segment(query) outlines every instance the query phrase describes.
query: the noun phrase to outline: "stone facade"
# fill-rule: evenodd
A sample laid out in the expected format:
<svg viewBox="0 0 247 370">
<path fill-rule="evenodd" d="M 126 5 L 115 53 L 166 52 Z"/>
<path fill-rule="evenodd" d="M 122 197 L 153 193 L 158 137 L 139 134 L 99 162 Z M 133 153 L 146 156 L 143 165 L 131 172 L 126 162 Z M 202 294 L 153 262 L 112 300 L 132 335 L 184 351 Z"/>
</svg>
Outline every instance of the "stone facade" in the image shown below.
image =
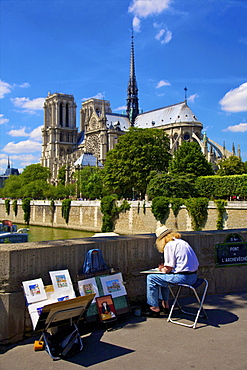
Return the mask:
<svg viewBox="0 0 247 370">
<path fill-rule="evenodd" d="M 50 206 L 50 201 L 31 201 L 31 209 L 30 224 L 37 225 L 58 227 L 97 232 L 101 232 L 102 220 L 102 215 L 100 209 L 100 201 L 72 201 L 68 225 L 62 216 L 62 201 L 55 201 L 55 211 L 53 216 Z M 130 201 L 131 206 L 130 210 L 120 214 L 115 225 L 115 232 L 121 234 L 142 234 L 155 232 L 158 224 L 151 211 L 151 202 L 139 201 Z M 224 217 L 224 229 L 243 228 L 247 227 L 247 202 L 243 201 L 233 201 L 227 203 L 226 210 Z M 184 205 L 179 212 L 176 219 L 171 208 L 166 222 L 167 227 L 184 231 L 192 231 L 191 219 Z M 21 201 L 18 201 L 18 212 L 15 217 L 12 207 L 12 200 L 10 203 L 10 214 L 6 215 L 4 200 L 0 200 L 0 219 L 11 219 L 13 223 L 24 223 L 24 217 L 21 205 Z M 218 212 L 214 202 L 210 200 L 208 210 L 208 217 L 202 230 L 215 230 L 218 216 Z"/>
</svg>

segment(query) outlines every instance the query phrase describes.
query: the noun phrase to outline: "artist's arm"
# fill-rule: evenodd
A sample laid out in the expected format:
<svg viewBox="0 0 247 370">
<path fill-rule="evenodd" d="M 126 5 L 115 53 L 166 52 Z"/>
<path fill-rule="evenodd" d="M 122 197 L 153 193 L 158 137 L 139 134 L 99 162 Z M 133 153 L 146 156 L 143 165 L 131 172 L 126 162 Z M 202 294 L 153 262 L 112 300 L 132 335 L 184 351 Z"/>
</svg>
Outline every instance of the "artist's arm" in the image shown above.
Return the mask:
<svg viewBox="0 0 247 370">
<path fill-rule="evenodd" d="M 168 266 L 161 265 L 157 268 L 159 268 L 159 271 L 166 273 L 170 273 L 172 271 L 172 267 Z"/>
</svg>

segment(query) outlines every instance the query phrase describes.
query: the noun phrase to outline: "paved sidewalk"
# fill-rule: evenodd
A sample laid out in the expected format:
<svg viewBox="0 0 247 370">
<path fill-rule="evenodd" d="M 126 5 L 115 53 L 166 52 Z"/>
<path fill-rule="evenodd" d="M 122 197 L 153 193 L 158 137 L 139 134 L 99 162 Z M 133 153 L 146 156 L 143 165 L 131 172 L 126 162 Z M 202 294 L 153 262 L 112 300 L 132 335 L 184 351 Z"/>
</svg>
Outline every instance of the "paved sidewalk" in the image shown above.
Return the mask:
<svg viewBox="0 0 247 370">
<path fill-rule="evenodd" d="M 114 331 L 106 331 L 99 327 L 91 332 L 83 335 L 84 350 L 68 360 L 53 361 L 46 351 L 35 352 L 32 347 L 36 337 L 9 347 L 1 346 L 0 365 L 0 370 L 45 370 L 54 369 L 67 370 L 87 368 L 103 370 L 130 369 L 144 370 L 148 369 L 167 370 L 187 369 L 208 370 L 216 369 L 247 370 L 247 362 L 246 348 L 247 342 L 247 293 L 234 293 L 236 294 L 207 296 L 205 306 L 208 316 L 208 320 L 200 319 L 196 329 L 188 328 L 167 322 L 165 315 L 158 318 L 152 318 L 136 317 L 131 314 L 125 316 L 119 323 L 119 329 Z"/>
</svg>

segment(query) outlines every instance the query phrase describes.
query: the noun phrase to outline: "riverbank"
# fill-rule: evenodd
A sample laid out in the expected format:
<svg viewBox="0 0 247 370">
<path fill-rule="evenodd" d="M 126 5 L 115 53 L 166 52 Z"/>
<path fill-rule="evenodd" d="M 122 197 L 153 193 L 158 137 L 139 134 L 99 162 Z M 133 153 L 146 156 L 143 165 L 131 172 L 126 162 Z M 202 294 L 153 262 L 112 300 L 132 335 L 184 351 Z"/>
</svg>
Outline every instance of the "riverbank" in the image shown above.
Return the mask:
<svg viewBox="0 0 247 370">
<path fill-rule="evenodd" d="M 62 202 L 56 200 L 52 208 L 50 200 L 32 200 L 30 206 L 30 225 L 55 227 L 56 228 L 79 230 L 95 233 L 101 232 L 102 222 L 102 214 L 100 208 L 100 201 L 71 201 L 68 224 L 62 216 Z M 152 202 L 142 201 L 129 201 L 130 209 L 125 212 L 121 213 L 115 223 L 115 232 L 122 235 L 154 233 L 158 224 L 152 212 L 151 206 Z M 245 228 L 247 221 L 247 201 L 232 201 L 227 203 L 223 216 L 223 229 Z M 171 208 L 169 214 L 165 221 L 166 227 L 181 231 L 192 231 L 192 221 L 190 216 L 186 207 L 182 205 L 176 218 Z M 6 214 L 5 201 L 0 198 L 0 220 L 9 219 L 14 223 L 24 223 L 24 212 L 22 208 L 22 201 L 18 199 L 18 205 L 17 214 L 13 212 L 12 199 L 10 202 L 10 209 L 9 214 Z M 209 201 L 208 208 L 208 214 L 204 224 L 201 230 L 216 230 L 219 216 L 219 212 L 214 201 Z"/>
</svg>

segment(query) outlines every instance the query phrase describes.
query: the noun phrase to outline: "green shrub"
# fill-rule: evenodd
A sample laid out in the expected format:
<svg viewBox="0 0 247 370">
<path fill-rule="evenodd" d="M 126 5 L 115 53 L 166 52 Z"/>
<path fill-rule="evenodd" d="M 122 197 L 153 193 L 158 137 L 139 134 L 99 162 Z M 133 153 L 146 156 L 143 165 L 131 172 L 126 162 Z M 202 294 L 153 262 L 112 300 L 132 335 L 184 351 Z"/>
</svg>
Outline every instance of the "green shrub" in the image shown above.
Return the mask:
<svg viewBox="0 0 247 370">
<path fill-rule="evenodd" d="M 246 174 L 242 175 L 222 176 L 214 176 L 208 176 L 198 177 L 196 181 L 196 187 L 200 196 L 210 198 L 228 198 L 232 196 L 238 196 L 242 198 L 247 197 L 247 175 Z"/>
<path fill-rule="evenodd" d="M 18 206 L 16 198 L 12 203 L 13 211 L 15 216 L 17 216 L 18 210 Z"/>
<path fill-rule="evenodd" d="M 9 215 L 10 211 L 10 200 L 9 199 L 5 199 L 5 206 L 6 214 Z"/>
<path fill-rule="evenodd" d="M 216 226 L 217 230 L 223 230 L 224 216 L 225 210 L 226 212 L 225 207 L 227 203 L 225 200 L 219 199 L 214 201 L 217 207 L 218 212 L 218 216 Z"/>
<path fill-rule="evenodd" d="M 184 200 L 181 198 L 172 198 L 170 199 L 171 207 L 172 209 L 175 217 L 177 217 L 180 209 L 182 208 L 180 207 L 184 204 Z"/>
<path fill-rule="evenodd" d="M 31 207 L 30 204 L 31 199 L 30 198 L 26 198 L 22 200 L 22 208 L 24 212 L 24 221 L 28 224 L 29 224 L 30 218 Z"/>
<path fill-rule="evenodd" d="M 125 199 L 119 207 L 117 205 L 117 195 L 113 194 L 113 195 L 106 196 L 101 199 L 101 211 L 103 215 L 101 232 L 110 232 L 114 231 L 115 225 L 115 221 L 118 217 L 120 212 L 125 212 L 130 209 L 130 205 Z"/>
<path fill-rule="evenodd" d="M 64 199 L 62 202 L 62 217 L 65 219 L 66 223 L 67 225 L 69 221 L 69 216 L 71 204 L 71 200 L 67 199 Z"/>
<path fill-rule="evenodd" d="M 208 211 L 208 199 L 206 198 L 191 198 L 184 201 L 187 208 L 189 214 L 192 220 L 192 228 L 194 231 L 198 231 L 202 229 L 203 223 L 205 223 L 207 217 Z"/>
<path fill-rule="evenodd" d="M 160 197 L 155 197 L 152 201 L 151 209 L 153 214 L 157 221 L 159 221 L 162 223 L 164 223 L 169 214 L 169 209 L 170 199 L 166 197 L 162 196 L 158 196 Z"/>
</svg>

